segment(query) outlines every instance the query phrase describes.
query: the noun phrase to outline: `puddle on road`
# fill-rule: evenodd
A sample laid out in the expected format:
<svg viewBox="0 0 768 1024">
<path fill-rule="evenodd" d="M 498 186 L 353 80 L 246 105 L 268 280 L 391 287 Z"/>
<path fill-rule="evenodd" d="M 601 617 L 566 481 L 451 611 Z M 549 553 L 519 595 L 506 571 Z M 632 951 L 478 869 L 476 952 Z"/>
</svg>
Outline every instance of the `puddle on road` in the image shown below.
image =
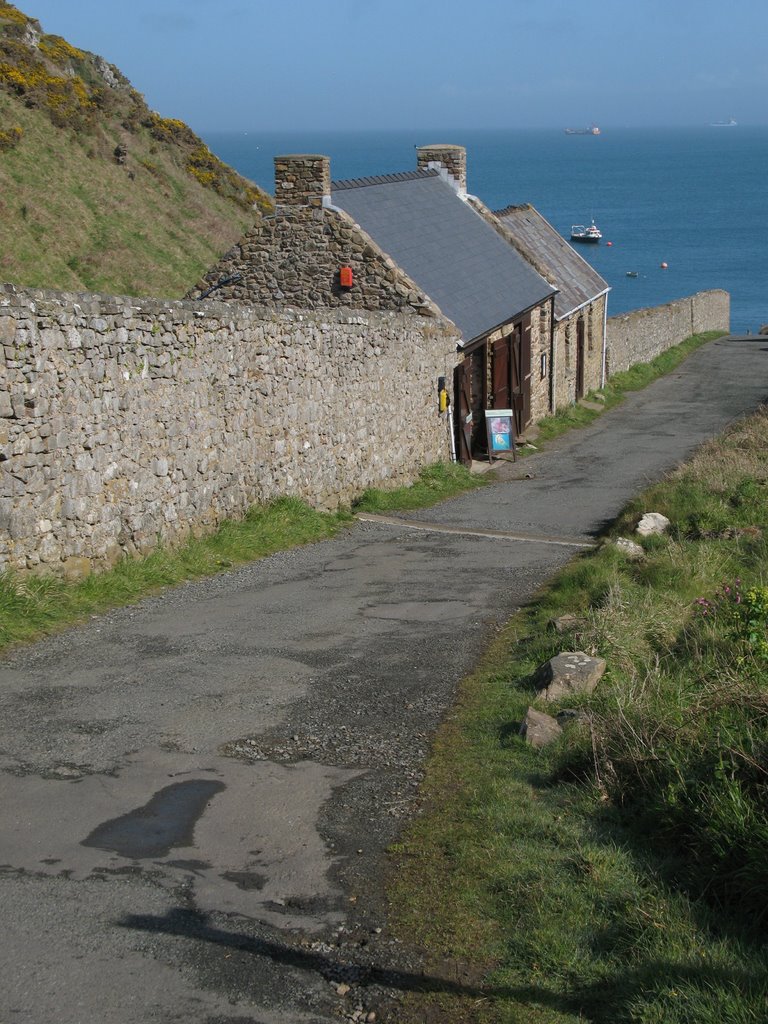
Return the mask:
<svg viewBox="0 0 768 1024">
<path fill-rule="evenodd" d="M 209 780 L 190 780 L 165 787 L 156 793 L 145 805 L 100 825 L 83 841 L 82 845 L 112 852 L 129 859 L 142 859 L 166 856 L 175 847 L 192 847 L 194 828 L 212 798 L 227 787 L 222 782 Z"/>
<path fill-rule="evenodd" d="M 351 782 L 365 775 L 365 769 L 337 768 L 310 761 L 287 766 L 265 761 L 246 764 L 214 755 L 187 754 L 152 748 L 138 752 L 110 776 L 84 774 L 75 784 L 28 774 L 17 778 L 0 771 L 0 798 L 12 827 L 2 835 L 2 860 L 13 870 L 80 881 L 126 877 L 141 880 L 149 870 L 153 882 L 174 891 L 182 882 L 199 911 L 241 915 L 275 927 L 315 932 L 343 925 L 348 905 L 334 873 L 345 864 L 344 855 L 330 846 L 318 827 L 324 807 Z"/>
</svg>

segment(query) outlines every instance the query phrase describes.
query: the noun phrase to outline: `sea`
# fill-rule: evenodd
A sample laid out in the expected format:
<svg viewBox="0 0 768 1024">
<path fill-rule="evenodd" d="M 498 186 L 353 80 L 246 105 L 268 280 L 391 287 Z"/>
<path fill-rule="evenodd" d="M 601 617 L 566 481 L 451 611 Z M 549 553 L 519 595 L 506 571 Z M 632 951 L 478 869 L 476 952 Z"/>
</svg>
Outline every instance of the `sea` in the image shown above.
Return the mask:
<svg viewBox="0 0 768 1024">
<path fill-rule="evenodd" d="M 651 128 L 603 128 L 600 135 L 567 135 L 560 129 L 486 130 L 216 132 L 202 133 L 207 144 L 220 158 L 271 193 L 274 189 L 273 156 L 286 153 L 322 153 L 331 157 L 331 176 L 337 180 L 414 170 L 417 145 L 452 142 L 467 147 L 468 190 L 494 210 L 513 204 L 530 203 L 567 239 L 574 224 L 596 223 L 604 237 L 599 245 L 579 245 L 579 251 L 610 284 L 609 316 L 662 303 L 706 289 L 723 288 L 731 294 L 732 331 L 756 333 L 768 318 L 768 126 L 735 126 L 729 127 Z"/>
</svg>

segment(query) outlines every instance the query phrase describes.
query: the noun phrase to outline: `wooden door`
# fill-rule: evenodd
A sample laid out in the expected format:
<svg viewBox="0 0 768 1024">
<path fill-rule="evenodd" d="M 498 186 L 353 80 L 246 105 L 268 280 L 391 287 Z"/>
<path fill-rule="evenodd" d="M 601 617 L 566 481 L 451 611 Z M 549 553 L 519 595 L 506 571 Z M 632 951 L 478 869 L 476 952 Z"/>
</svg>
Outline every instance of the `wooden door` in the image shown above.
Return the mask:
<svg viewBox="0 0 768 1024">
<path fill-rule="evenodd" d="M 515 414 L 515 426 L 516 436 L 520 437 L 530 420 L 531 359 L 530 344 L 530 324 L 526 332 L 525 325 L 517 324 L 510 338 L 511 378 L 511 401 L 509 407 L 513 409 Z"/>
<path fill-rule="evenodd" d="M 510 371 L 510 341 L 508 337 L 503 337 L 492 344 L 492 397 L 491 408 L 510 408 L 513 386 L 513 376 Z"/>
<path fill-rule="evenodd" d="M 531 398 L 532 378 L 531 355 L 531 322 L 529 317 L 520 323 L 515 325 L 509 334 L 494 343 L 492 349 L 492 394 L 490 407 L 498 409 L 507 408 L 514 410 L 516 435 L 519 437 L 531 419 Z"/>
<path fill-rule="evenodd" d="M 457 365 L 454 377 L 454 393 L 456 397 L 457 413 L 457 420 L 454 426 L 456 433 L 457 456 L 460 462 L 466 465 L 470 465 L 472 461 L 472 439 L 473 419 L 471 395 L 471 363 L 466 359 Z"/>
</svg>

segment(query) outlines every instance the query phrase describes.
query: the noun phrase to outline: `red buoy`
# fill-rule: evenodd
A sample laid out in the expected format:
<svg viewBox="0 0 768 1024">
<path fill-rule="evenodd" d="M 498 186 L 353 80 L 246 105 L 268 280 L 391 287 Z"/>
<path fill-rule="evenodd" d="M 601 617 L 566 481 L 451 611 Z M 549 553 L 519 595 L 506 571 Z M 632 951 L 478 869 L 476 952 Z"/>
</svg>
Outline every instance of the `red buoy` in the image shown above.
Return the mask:
<svg viewBox="0 0 768 1024">
<path fill-rule="evenodd" d="M 663 269 L 668 269 L 668 265 L 665 261 L 660 264 L 660 268 Z"/>
<path fill-rule="evenodd" d="M 609 241 L 605 243 L 609 247 L 613 245 L 612 241 Z"/>
</svg>

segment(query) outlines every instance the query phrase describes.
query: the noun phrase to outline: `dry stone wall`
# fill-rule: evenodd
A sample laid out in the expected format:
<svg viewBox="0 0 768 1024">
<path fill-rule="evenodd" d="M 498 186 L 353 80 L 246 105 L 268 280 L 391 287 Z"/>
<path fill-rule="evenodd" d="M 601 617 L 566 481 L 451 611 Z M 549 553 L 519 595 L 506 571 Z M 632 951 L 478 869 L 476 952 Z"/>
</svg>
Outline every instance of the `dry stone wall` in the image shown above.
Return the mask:
<svg viewBox="0 0 768 1024">
<path fill-rule="evenodd" d="M 678 344 L 693 334 L 714 330 L 730 331 L 730 294 L 722 290 L 709 290 L 657 307 L 638 310 L 609 318 L 607 324 L 607 372 L 609 376 L 628 369 L 636 363 L 650 361 L 667 349 Z"/>
<path fill-rule="evenodd" d="M 325 510 L 352 501 L 366 486 L 411 481 L 422 465 L 449 457 L 448 429 L 437 408 L 437 378 L 451 376 L 459 334 L 448 320 L 401 314 L 326 310 L 281 313 L 219 302 L 171 302 L 22 290 L 5 285 L 0 294 L 0 569 L 50 569 L 78 573 L 207 529 L 255 504 L 283 495 L 296 495 Z"/>
</svg>

